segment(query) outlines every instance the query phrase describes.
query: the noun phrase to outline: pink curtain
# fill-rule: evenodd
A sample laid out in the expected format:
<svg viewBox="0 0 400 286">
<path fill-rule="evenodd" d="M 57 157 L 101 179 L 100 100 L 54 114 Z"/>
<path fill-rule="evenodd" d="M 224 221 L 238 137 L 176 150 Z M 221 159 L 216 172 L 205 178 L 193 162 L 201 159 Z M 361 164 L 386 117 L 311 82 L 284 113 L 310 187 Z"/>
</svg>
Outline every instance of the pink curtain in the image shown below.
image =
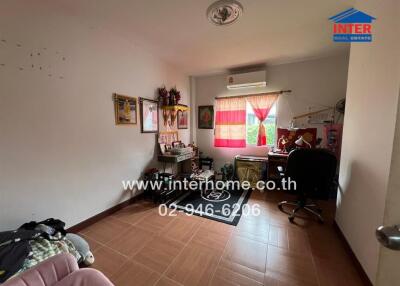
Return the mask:
<svg viewBox="0 0 400 286">
<path fill-rule="evenodd" d="M 246 102 L 245 98 L 239 97 L 232 98 L 216 99 L 215 133 L 214 144 L 215 147 L 229 147 L 238 148 L 246 146 Z"/>
<path fill-rule="evenodd" d="M 259 120 L 259 126 L 257 140 L 257 146 L 263 146 L 267 144 L 267 137 L 265 127 L 263 122 L 267 117 L 272 107 L 278 98 L 278 94 L 267 94 L 262 95 L 252 96 L 247 97 L 247 100 L 250 104 L 252 108 L 254 113 Z"/>
</svg>

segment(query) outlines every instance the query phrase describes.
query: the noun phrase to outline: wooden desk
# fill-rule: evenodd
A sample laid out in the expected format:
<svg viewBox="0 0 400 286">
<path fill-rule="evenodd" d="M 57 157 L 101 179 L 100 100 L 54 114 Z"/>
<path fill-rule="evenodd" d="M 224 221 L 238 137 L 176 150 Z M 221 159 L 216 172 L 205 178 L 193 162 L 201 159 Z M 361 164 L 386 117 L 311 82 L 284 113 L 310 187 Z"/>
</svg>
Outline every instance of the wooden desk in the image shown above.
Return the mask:
<svg viewBox="0 0 400 286">
<path fill-rule="evenodd" d="M 278 180 L 281 178 L 280 173 L 278 169 L 278 167 L 282 167 L 284 171 L 285 170 L 287 162 L 288 154 L 286 153 L 279 153 L 269 152 L 268 155 L 268 180 Z"/>
<path fill-rule="evenodd" d="M 158 161 L 163 163 L 163 167 L 164 171 L 165 172 L 167 165 L 167 164 L 171 164 L 171 171 L 175 176 L 180 175 L 183 173 L 190 173 L 192 172 L 192 168 L 191 164 L 192 160 L 196 158 L 194 153 L 190 152 L 185 154 L 175 155 L 170 154 L 158 155 Z"/>
<path fill-rule="evenodd" d="M 188 160 L 193 158 L 194 154 L 191 152 L 192 153 L 188 153 L 179 155 L 166 155 L 168 154 L 162 155 L 158 155 L 158 161 L 166 163 L 178 163 L 183 161 Z"/>
</svg>

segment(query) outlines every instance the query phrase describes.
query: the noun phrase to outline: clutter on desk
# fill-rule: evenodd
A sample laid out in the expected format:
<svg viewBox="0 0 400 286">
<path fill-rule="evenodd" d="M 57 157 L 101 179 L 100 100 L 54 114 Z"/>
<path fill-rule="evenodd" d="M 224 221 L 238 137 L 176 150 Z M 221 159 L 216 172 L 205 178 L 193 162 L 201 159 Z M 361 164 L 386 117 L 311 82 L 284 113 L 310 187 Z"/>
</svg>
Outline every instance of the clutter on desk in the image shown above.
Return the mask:
<svg viewBox="0 0 400 286">
<path fill-rule="evenodd" d="M 298 147 L 302 147 L 295 142 L 307 145 L 311 148 L 315 148 L 317 144 L 317 128 L 301 128 L 295 129 L 277 128 L 277 149 L 273 152 L 281 152 L 286 153 Z"/>
</svg>

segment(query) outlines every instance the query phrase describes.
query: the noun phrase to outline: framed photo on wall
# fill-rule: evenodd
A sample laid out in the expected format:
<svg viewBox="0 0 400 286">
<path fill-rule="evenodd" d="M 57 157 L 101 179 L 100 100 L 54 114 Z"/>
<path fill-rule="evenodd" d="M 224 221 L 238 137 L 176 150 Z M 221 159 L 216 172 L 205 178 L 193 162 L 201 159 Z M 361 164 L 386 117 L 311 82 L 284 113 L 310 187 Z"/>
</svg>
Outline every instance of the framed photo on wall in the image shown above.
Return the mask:
<svg viewBox="0 0 400 286">
<path fill-rule="evenodd" d="M 179 140 L 179 136 L 178 131 L 160 131 L 158 135 L 158 143 L 162 144 L 169 145 L 171 146 L 174 141 L 178 141 Z"/>
<path fill-rule="evenodd" d="M 115 117 L 115 122 L 117 125 L 128 124 L 133 124 L 133 125 L 137 124 L 137 99 L 138 98 L 121 95 L 115 93 L 113 96 L 114 103 Z"/>
<path fill-rule="evenodd" d="M 157 133 L 159 128 L 158 102 L 158 101 L 148 99 L 144 98 L 139 98 L 140 110 L 141 128 L 141 132 L 144 133 Z"/>
<path fill-rule="evenodd" d="M 214 127 L 214 108 L 211 104 L 210 106 L 199 106 L 198 109 L 198 128 L 201 129 L 213 129 Z"/>
<path fill-rule="evenodd" d="M 188 114 L 187 110 L 179 110 L 177 116 L 177 125 L 178 129 L 188 129 Z"/>
</svg>

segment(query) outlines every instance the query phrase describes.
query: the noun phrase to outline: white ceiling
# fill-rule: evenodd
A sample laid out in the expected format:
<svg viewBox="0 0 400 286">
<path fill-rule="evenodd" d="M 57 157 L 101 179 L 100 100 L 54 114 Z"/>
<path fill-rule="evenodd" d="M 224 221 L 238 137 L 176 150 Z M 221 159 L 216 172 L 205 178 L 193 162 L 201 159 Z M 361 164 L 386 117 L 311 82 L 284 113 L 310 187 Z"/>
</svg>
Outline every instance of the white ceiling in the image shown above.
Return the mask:
<svg viewBox="0 0 400 286">
<path fill-rule="evenodd" d="M 216 72 L 229 68 L 260 63 L 275 64 L 326 56 L 346 51 L 349 45 L 332 42 L 332 28 L 328 18 L 354 5 L 354 0 L 238 0 L 243 4 L 244 14 L 237 22 L 229 26 L 218 27 L 208 22 L 206 15 L 206 9 L 214 0 L 77 0 L 59 0 L 54 3 L 63 11 L 78 17 L 87 24 L 96 28 L 103 28 L 118 34 L 135 42 L 144 41 L 147 47 L 167 61 L 181 68 L 190 75 L 195 75 Z"/>
</svg>

